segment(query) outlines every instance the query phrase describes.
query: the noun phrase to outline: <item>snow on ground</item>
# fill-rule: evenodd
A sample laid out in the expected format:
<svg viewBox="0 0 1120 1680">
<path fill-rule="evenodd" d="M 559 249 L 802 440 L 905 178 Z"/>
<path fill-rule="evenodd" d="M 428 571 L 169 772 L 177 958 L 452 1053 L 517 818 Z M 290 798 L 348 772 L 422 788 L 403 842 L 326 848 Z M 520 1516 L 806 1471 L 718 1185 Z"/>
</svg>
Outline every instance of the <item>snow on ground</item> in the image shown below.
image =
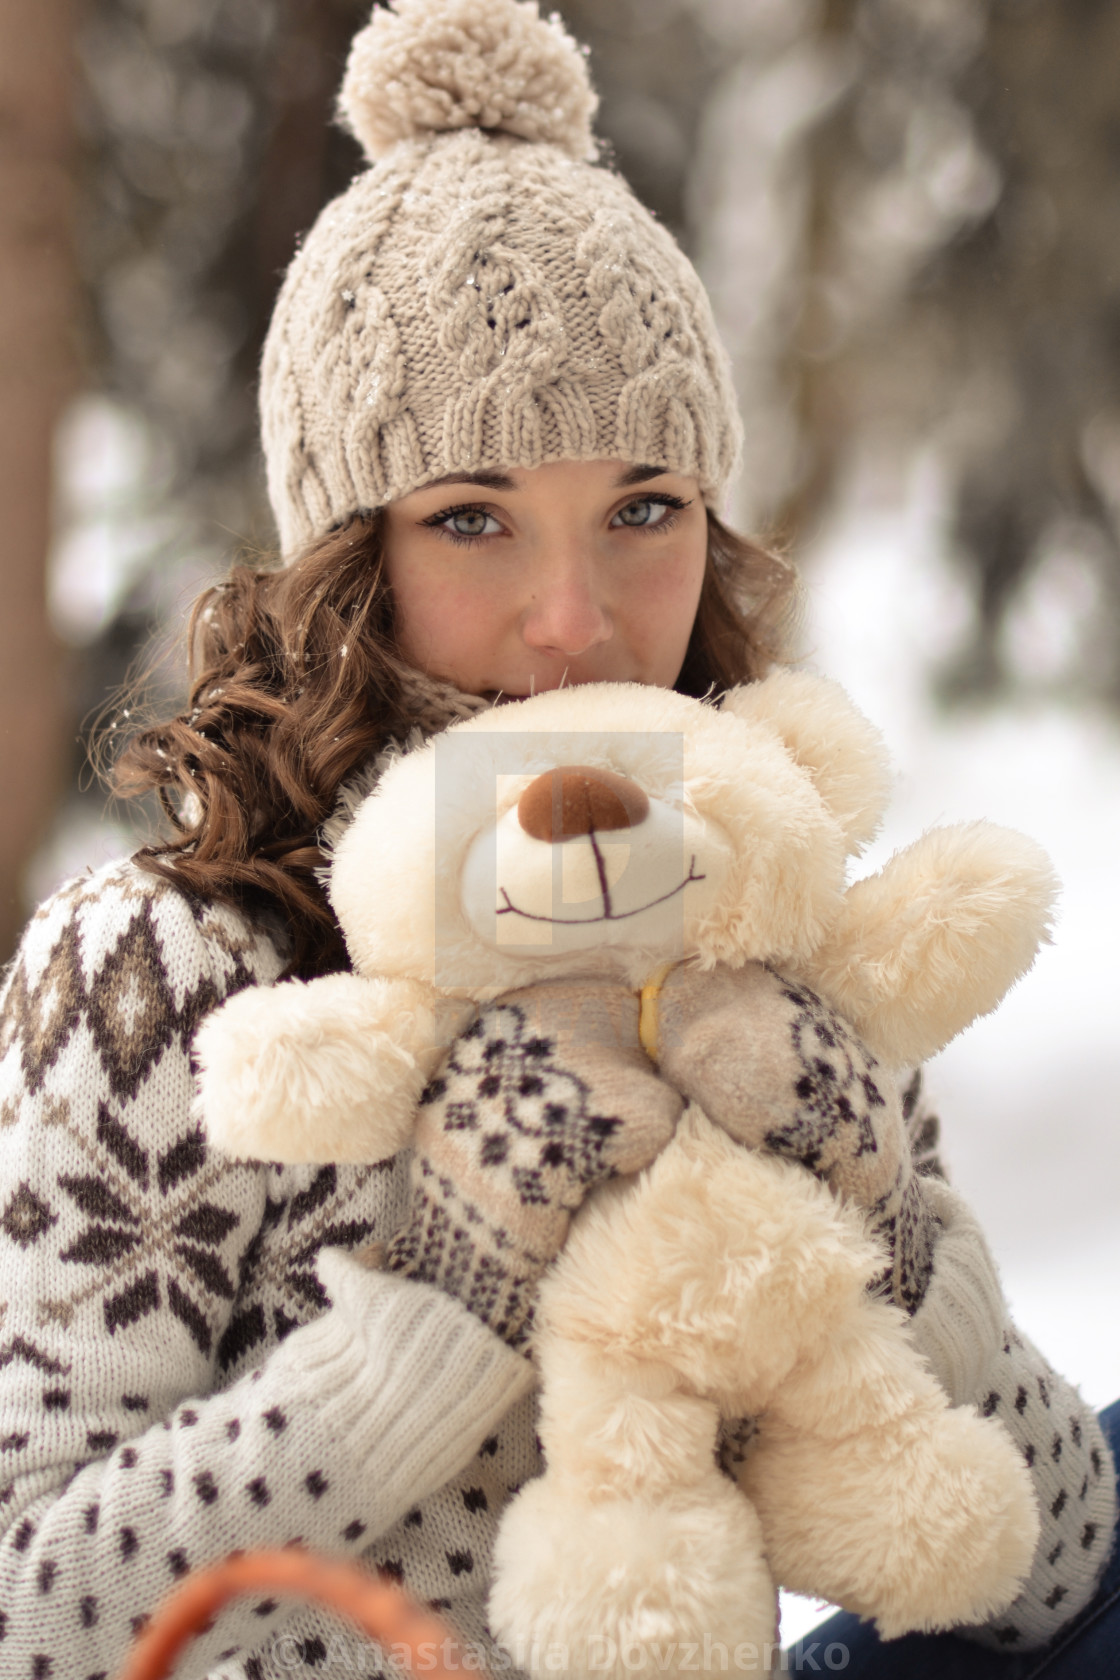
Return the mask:
<svg viewBox="0 0 1120 1680">
<path fill-rule="evenodd" d="M 896 794 L 882 837 L 856 868 L 861 875 L 934 824 L 983 817 L 1024 830 L 1047 847 L 1064 887 L 1053 943 L 994 1015 L 976 1024 L 930 1064 L 926 1077 L 942 1118 L 944 1154 L 952 1179 L 975 1207 L 990 1238 L 1018 1324 L 1098 1408 L 1120 1397 L 1120 1320 L 1110 1279 L 1120 1274 L 1120 1039 L 1115 956 L 1120 940 L 1120 733 L 1115 718 L 1055 704 L 946 715 L 933 707 L 926 672 L 942 659 L 959 634 L 965 609 L 940 548 L 936 478 L 919 465 L 906 504 L 892 509 L 862 500 L 857 488 L 846 511 L 816 545 L 806 567 L 811 593 L 806 639 L 814 666 L 841 681 L 860 707 L 883 729 L 899 771 Z M 823 1609 L 791 1597 L 783 1605 L 783 1639 L 790 1643 L 818 1621 Z"/>
</svg>

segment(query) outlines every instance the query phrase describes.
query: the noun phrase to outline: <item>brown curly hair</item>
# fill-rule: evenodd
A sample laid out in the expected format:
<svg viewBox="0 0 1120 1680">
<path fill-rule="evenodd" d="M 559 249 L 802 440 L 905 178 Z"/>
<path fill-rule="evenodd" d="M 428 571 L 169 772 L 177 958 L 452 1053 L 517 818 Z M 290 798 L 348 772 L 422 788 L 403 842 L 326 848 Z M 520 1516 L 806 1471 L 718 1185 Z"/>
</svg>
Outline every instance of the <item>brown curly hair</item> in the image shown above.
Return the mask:
<svg viewBox="0 0 1120 1680">
<path fill-rule="evenodd" d="M 340 784 L 416 720 L 408 705 L 408 671 L 394 647 L 392 599 L 382 564 L 382 522 L 377 512 L 356 516 L 319 540 L 286 570 L 236 566 L 227 580 L 206 590 L 193 606 L 187 634 L 190 669 L 189 707 L 173 718 L 144 726 L 127 741 L 108 774 L 113 793 L 131 799 L 156 789 L 172 831 L 135 855 L 139 865 L 204 898 L 225 900 L 250 913 L 279 910 L 293 942 L 287 973 L 308 976 L 348 966 L 338 927 L 315 871 L 323 864 L 316 833 L 334 805 Z M 696 620 L 676 690 L 702 698 L 758 677 L 783 655 L 798 584 L 789 563 L 731 531 L 710 513 L 707 561 Z"/>
</svg>

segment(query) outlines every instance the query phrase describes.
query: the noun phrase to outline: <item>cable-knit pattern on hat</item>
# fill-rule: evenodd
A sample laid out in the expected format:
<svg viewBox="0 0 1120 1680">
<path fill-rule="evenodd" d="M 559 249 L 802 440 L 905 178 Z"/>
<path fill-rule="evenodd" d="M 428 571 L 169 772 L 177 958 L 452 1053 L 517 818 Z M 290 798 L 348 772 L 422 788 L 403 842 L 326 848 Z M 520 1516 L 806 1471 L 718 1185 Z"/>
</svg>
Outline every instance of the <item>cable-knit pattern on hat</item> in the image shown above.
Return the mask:
<svg viewBox="0 0 1120 1680">
<path fill-rule="evenodd" d="M 353 512 L 385 504 L 448 472 L 536 466 L 547 461 L 604 458 L 647 463 L 696 477 L 708 504 L 717 505 L 736 463 L 741 431 L 729 374 L 703 288 L 683 253 L 617 176 L 549 138 L 549 125 L 525 115 L 499 129 L 462 125 L 470 98 L 441 132 L 415 124 L 322 213 L 291 266 L 277 303 L 261 367 L 262 432 L 270 493 L 287 559 Z M 398 0 L 413 24 L 430 9 L 434 28 L 481 19 L 470 52 L 494 51 L 488 72 L 501 79 L 502 37 L 490 27 L 512 10 L 525 28 L 533 7 L 501 0 Z M 364 100 L 376 105 L 376 58 L 363 72 Z M 552 25 L 535 20 L 553 43 Z"/>
</svg>

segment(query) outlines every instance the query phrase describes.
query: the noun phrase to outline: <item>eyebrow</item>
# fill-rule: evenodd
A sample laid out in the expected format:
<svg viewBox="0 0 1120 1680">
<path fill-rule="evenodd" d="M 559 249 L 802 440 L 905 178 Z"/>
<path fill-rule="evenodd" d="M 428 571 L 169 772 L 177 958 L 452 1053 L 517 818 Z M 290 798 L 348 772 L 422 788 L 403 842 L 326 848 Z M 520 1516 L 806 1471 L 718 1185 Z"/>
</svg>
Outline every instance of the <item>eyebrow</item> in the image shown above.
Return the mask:
<svg viewBox="0 0 1120 1680">
<path fill-rule="evenodd" d="M 663 475 L 669 470 L 659 466 L 644 464 L 638 464 L 626 470 L 616 481 L 616 488 L 630 487 Z"/>
<path fill-rule="evenodd" d="M 455 484 L 468 484 L 503 492 L 515 492 L 518 487 L 508 474 L 495 471 L 454 472 L 429 481 L 421 488 L 430 489 Z M 616 480 L 614 488 L 630 487 L 664 475 L 668 469 L 648 464 L 637 464 L 625 470 Z"/>
<path fill-rule="evenodd" d="M 470 484 L 494 490 L 507 491 L 514 491 L 516 487 L 512 479 L 506 474 L 499 472 L 482 471 L 478 472 L 454 472 L 429 481 L 420 488 L 429 489 L 457 483 Z"/>
</svg>

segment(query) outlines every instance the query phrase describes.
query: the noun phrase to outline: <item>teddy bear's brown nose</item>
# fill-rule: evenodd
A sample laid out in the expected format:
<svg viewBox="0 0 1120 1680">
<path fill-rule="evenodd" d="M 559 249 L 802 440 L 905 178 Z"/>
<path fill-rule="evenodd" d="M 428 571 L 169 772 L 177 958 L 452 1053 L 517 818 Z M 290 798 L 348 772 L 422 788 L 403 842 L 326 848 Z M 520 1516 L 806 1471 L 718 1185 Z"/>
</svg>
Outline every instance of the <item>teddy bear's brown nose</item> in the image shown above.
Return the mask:
<svg viewBox="0 0 1120 1680">
<path fill-rule="evenodd" d="M 649 812 L 649 800 L 642 788 L 632 780 L 608 770 L 573 765 L 558 767 L 540 775 L 523 791 L 517 807 L 520 826 L 532 837 L 549 842 L 561 841 L 595 832 L 625 829 L 639 824 Z"/>
</svg>

